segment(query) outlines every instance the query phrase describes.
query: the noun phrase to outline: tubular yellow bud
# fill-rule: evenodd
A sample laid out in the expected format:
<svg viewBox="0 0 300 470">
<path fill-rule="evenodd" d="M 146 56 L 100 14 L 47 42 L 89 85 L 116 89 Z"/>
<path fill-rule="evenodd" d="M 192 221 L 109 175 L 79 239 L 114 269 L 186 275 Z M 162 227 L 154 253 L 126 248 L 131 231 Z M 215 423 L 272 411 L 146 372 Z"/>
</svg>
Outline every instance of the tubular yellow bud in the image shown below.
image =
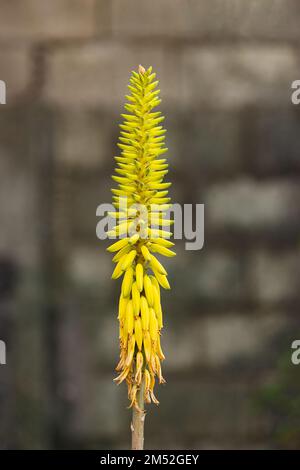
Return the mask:
<svg viewBox="0 0 300 470">
<path fill-rule="evenodd" d="M 150 263 L 151 267 L 157 271 L 161 274 L 163 275 L 167 275 L 167 273 L 163 266 L 162 265 L 157 259 L 154 255 L 151 255 Z M 126 256 L 128 256 L 127 254 Z"/>
<path fill-rule="evenodd" d="M 150 308 L 150 335 L 152 340 L 155 341 L 157 340 L 158 334 L 158 324 L 155 312 L 153 308 Z"/>
<path fill-rule="evenodd" d="M 160 286 L 155 276 L 151 275 L 150 277 L 153 287 L 154 288 L 155 288 L 160 302 L 161 297 L 160 292 Z"/>
<path fill-rule="evenodd" d="M 144 271 L 143 266 L 141 263 L 137 263 L 136 268 L 136 280 L 137 286 L 140 292 L 142 292 L 143 288 L 143 281 Z"/>
<path fill-rule="evenodd" d="M 144 287 L 145 293 L 147 300 L 149 306 L 152 307 L 153 305 L 153 299 L 152 284 L 150 279 L 148 275 L 145 275 L 144 278 Z"/>
<path fill-rule="evenodd" d="M 146 261 L 150 261 L 151 259 L 151 255 L 148 249 L 144 244 L 141 248 L 141 251 L 143 256 Z"/>
<path fill-rule="evenodd" d="M 131 252 L 126 255 L 125 256 L 123 263 L 122 264 L 122 268 L 124 272 L 127 268 L 131 266 L 136 256 L 137 252 L 136 250 L 132 250 Z"/>
<path fill-rule="evenodd" d="M 127 255 L 128 254 L 124 254 L 118 262 L 114 270 L 112 275 L 112 279 L 116 279 L 120 277 L 121 276 L 123 272 L 123 268 L 122 267 L 125 259 Z"/>
<path fill-rule="evenodd" d="M 132 299 L 134 315 L 137 317 L 139 315 L 140 309 L 140 293 L 136 283 L 135 281 L 132 285 Z"/>
<path fill-rule="evenodd" d="M 157 287 L 153 282 L 151 278 L 152 283 L 153 301 L 154 310 L 157 311 L 160 305 L 160 296 L 159 291 Z"/>
<path fill-rule="evenodd" d="M 114 244 L 107 248 L 107 251 L 111 252 L 115 252 L 121 249 L 128 244 L 128 238 L 124 238 L 120 240 L 114 243 Z"/>
<path fill-rule="evenodd" d="M 141 317 L 138 317 L 135 321 L 135 336 L 137 345 L 139 350 L 141 351 L 142 347 L 143 337 L 142 326 Z"/>
<path fill-rule="evenodd" d="M 122 286 L 122 294 L 125 298 L 129 296 L 130 295 L 133 279 L 133 268 L 130 267 L 126 272 L 123 279 Z"/>
<path fill-rule="evenodd" d="M 168 280 L 166 276 L 161 274 L 155 270 L 153 270 L 155 276 L 160 285 L 165 289 L 170 289 L 170 286 Z"/>
<path fill-rule="evenodd" d="M 142 329 L 146 331 L 149 329 L 149 310 L 148 303 L 145 297 L 143 296 L 141 296 L 141 313 L 142 325 Z"/>
<path fill-rule="evenodd" d="M 153 244 L 151 247 L 152 251 L 160 254 L 167 257 L 171 257 L 176 256 L 176 253 L 169 249 L 165 247 L 158 244 Z"/>
<path fill-rule="evenodd" d="M 128 334 L 131 334 L 133 331 L 134 321 L 134 317 L 133 304 L 132 300 L 129 300 L 127 304 L 126 311 L 126 320 L 127 330 Z"/>
<path fill-rule="evenodd" d="M 174 244 L 174 243 L 168 240 L 161 238 L 154 238 L 153 240 L 155 243 L 156 246 L 157 244 L 162 246 L 168 248 L 172 247 Z"/>
<path fill-rule="evenodd" d="M 111 278 L 113 279 L 117 279 L 122 275 L 123 271 L 121 267 L 122 263 L 119 262 L 115 268 L 112 274 Z"/>
</svg>

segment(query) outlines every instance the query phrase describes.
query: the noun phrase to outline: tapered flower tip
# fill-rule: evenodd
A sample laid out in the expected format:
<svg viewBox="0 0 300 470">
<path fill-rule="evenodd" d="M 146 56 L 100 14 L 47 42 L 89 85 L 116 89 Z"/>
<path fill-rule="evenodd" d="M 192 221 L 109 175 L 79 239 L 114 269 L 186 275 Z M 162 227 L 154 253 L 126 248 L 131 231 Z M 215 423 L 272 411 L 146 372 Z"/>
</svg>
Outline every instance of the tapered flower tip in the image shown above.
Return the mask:
<svg viewBox="0 0 300 470">
<path fill-rule="evenodd" d="M 140 64 L 138 67 L 138 71 L 140 74 L 144 74 L 146 71 L 144 67 Z"/>
</svg>

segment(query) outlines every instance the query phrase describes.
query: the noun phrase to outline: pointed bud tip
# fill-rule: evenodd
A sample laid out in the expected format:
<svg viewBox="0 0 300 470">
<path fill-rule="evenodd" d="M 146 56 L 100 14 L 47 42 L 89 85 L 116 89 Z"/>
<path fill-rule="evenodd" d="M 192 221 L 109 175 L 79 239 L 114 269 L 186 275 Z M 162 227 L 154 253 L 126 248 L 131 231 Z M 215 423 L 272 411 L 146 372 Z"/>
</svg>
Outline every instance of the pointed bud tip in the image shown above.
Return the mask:
<svg viewBox="0 0 300 470">
<path fill-rule="evenodd" d="M 144 67 L 140 64 L 138 67 L 138 71 L 140 74 L 144 74 L 146 71 Z"/>
</svg>

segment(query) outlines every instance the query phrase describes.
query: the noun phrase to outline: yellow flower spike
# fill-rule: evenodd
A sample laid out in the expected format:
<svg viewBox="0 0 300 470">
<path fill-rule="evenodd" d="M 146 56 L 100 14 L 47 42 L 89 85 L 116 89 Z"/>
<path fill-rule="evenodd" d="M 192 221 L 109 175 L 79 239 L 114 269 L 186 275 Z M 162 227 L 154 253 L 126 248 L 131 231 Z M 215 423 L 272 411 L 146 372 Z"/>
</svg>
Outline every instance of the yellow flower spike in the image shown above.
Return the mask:
<svg viewBox="0 0 300 470">
<path fill-rule="evenodd" d="M 123 266 L 126 259 L 128 255 L 126 254 L 124 254 L 120 259 L 117 264 L 114 270 L 112 275 L 112 279 L 116 279 L 120 277 L 122 274 L 124 270 Z"/>
<path fill-rule="evenodd" d="M 156 376 L 159 382 L 163 382 L 160 361 L 164 359 L 160 341 L 160 331 L 163 325 L 160 288 L 170 289 L 166 270 L 154 254 L 169 257 L 176 255 L 170 248 L 175 244 L 168 239 L 173 234 L 169 231 L 173 221 L 166 215 L 171 206 L 167 191 L 171 184 L 163 180 L 168 173 L 168 164 L 164 154 L 168 151 L 165 145 L 165 130 L 162 125 L 164 118 L 156 108 L 160 103 L 158 84 L 151 67 L 147 70 L 140 65 L 138 71 L 132 73 L 128 87 L 130 92 L 126 97 L 125 112 L 121 115 L 124 120 L 120 125 L 120 135 L 118 145 L 121 154 L 115 156 L 116 170 L 112 178 L 116 187 L 112 188 L 113 202 L 116 212 L 108 213 L 115 220 L 115 226 L 108 233 L 109 237 L 122 238 L 115 241 L 107 250 L 115 254 L 112 261 L 116 263 L 112 278 L 123 277 L 118 310 L 120 346 L 120 358 L 117 368 L 119 375 L 115 380 L 118 384 L 126 380 L 130 405 L 139 411 L 140 393 L 146 403 L 158 403 L 153 391 Z"/>
<path fill-rule="evenodd" d="M 113 262 L 117 262 L 126 254 L 127 254 L 130 250 L 131 249 L 129 245 L 127 245 L 117 252 L 115 256 L 114 256 L 112 260 Z"/>
</svg>

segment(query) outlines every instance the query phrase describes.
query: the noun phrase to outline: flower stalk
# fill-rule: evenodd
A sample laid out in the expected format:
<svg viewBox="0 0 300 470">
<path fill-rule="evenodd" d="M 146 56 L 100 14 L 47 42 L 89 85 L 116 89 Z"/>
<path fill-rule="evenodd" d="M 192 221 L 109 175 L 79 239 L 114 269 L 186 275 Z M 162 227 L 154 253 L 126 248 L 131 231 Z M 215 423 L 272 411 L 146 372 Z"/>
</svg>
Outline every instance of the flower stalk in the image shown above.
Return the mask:
<svg viewBox="0 0 300 470">
<path fill-rule="evenodd" d="M 133 409 L 132 434 L 132 447 L 138 449 L 143 448 L 143 434 L 145 414 L 144 403 L 159 403 L 154 393 L 154 387 L 157 380 L 160 384 L 165 382 L 162 374 L 161 363 L 165 358 L 161 346 L 161 334 L 163 326 L 163 314 L 161 304 L 161 288 L 170 289 L 166 271 L 156 255 L 171 257 L 176 255 L 170 248 L 174 245 L 169 239 L 171 235 L 170 228 L 172 221 L 165 217 L 171 207 L 168 189 L 171 183 L 164 182 L 164 178 L 168 171 L 168 164 L 163 156 L 167 151 L 164 141 L 166 132 L 161 124 L 164 119 L 160 111 L 153 111 L 161 102 L 159 96 L 158 83 L 151 67 L 147 70 L 140 66 L 137 72 L 132 72 L 129 85 L 130 95 L 126 96 L 128 102 L 124 105 L 127 113 L 122 115 L 124 121 L 120 126 L 121 130 L 118 145 L 121 151 L 120 155 L 115 157 L 117 165 L 113 179 L 118 185 L 116 189 L 112 189 L 114 206 L 117 211 L 109 214 L 116 219 L 116 225 L 107 235 L 119 239 L 107 249 L 114 254 L 113 260 L 116 264 L 111 278 L 117 279 L 123 276 L 119 305 L 118 317 L 119 321 L 120 359 L 116 369 L 119 374 L 115 380 L 118 384 L 126 380 L 130 405 Z"/>
<path fill-rule="evenodd" d="M 142 381 L 140 388 L 137 393 L 137 399 L 138 408 L 133 406 L 131 427 L 132 435 L 132 450 L 143 450 L 144 446 L 144 424 L 145 420 L 144 401 L 144 381 Z"/>
</svg>

